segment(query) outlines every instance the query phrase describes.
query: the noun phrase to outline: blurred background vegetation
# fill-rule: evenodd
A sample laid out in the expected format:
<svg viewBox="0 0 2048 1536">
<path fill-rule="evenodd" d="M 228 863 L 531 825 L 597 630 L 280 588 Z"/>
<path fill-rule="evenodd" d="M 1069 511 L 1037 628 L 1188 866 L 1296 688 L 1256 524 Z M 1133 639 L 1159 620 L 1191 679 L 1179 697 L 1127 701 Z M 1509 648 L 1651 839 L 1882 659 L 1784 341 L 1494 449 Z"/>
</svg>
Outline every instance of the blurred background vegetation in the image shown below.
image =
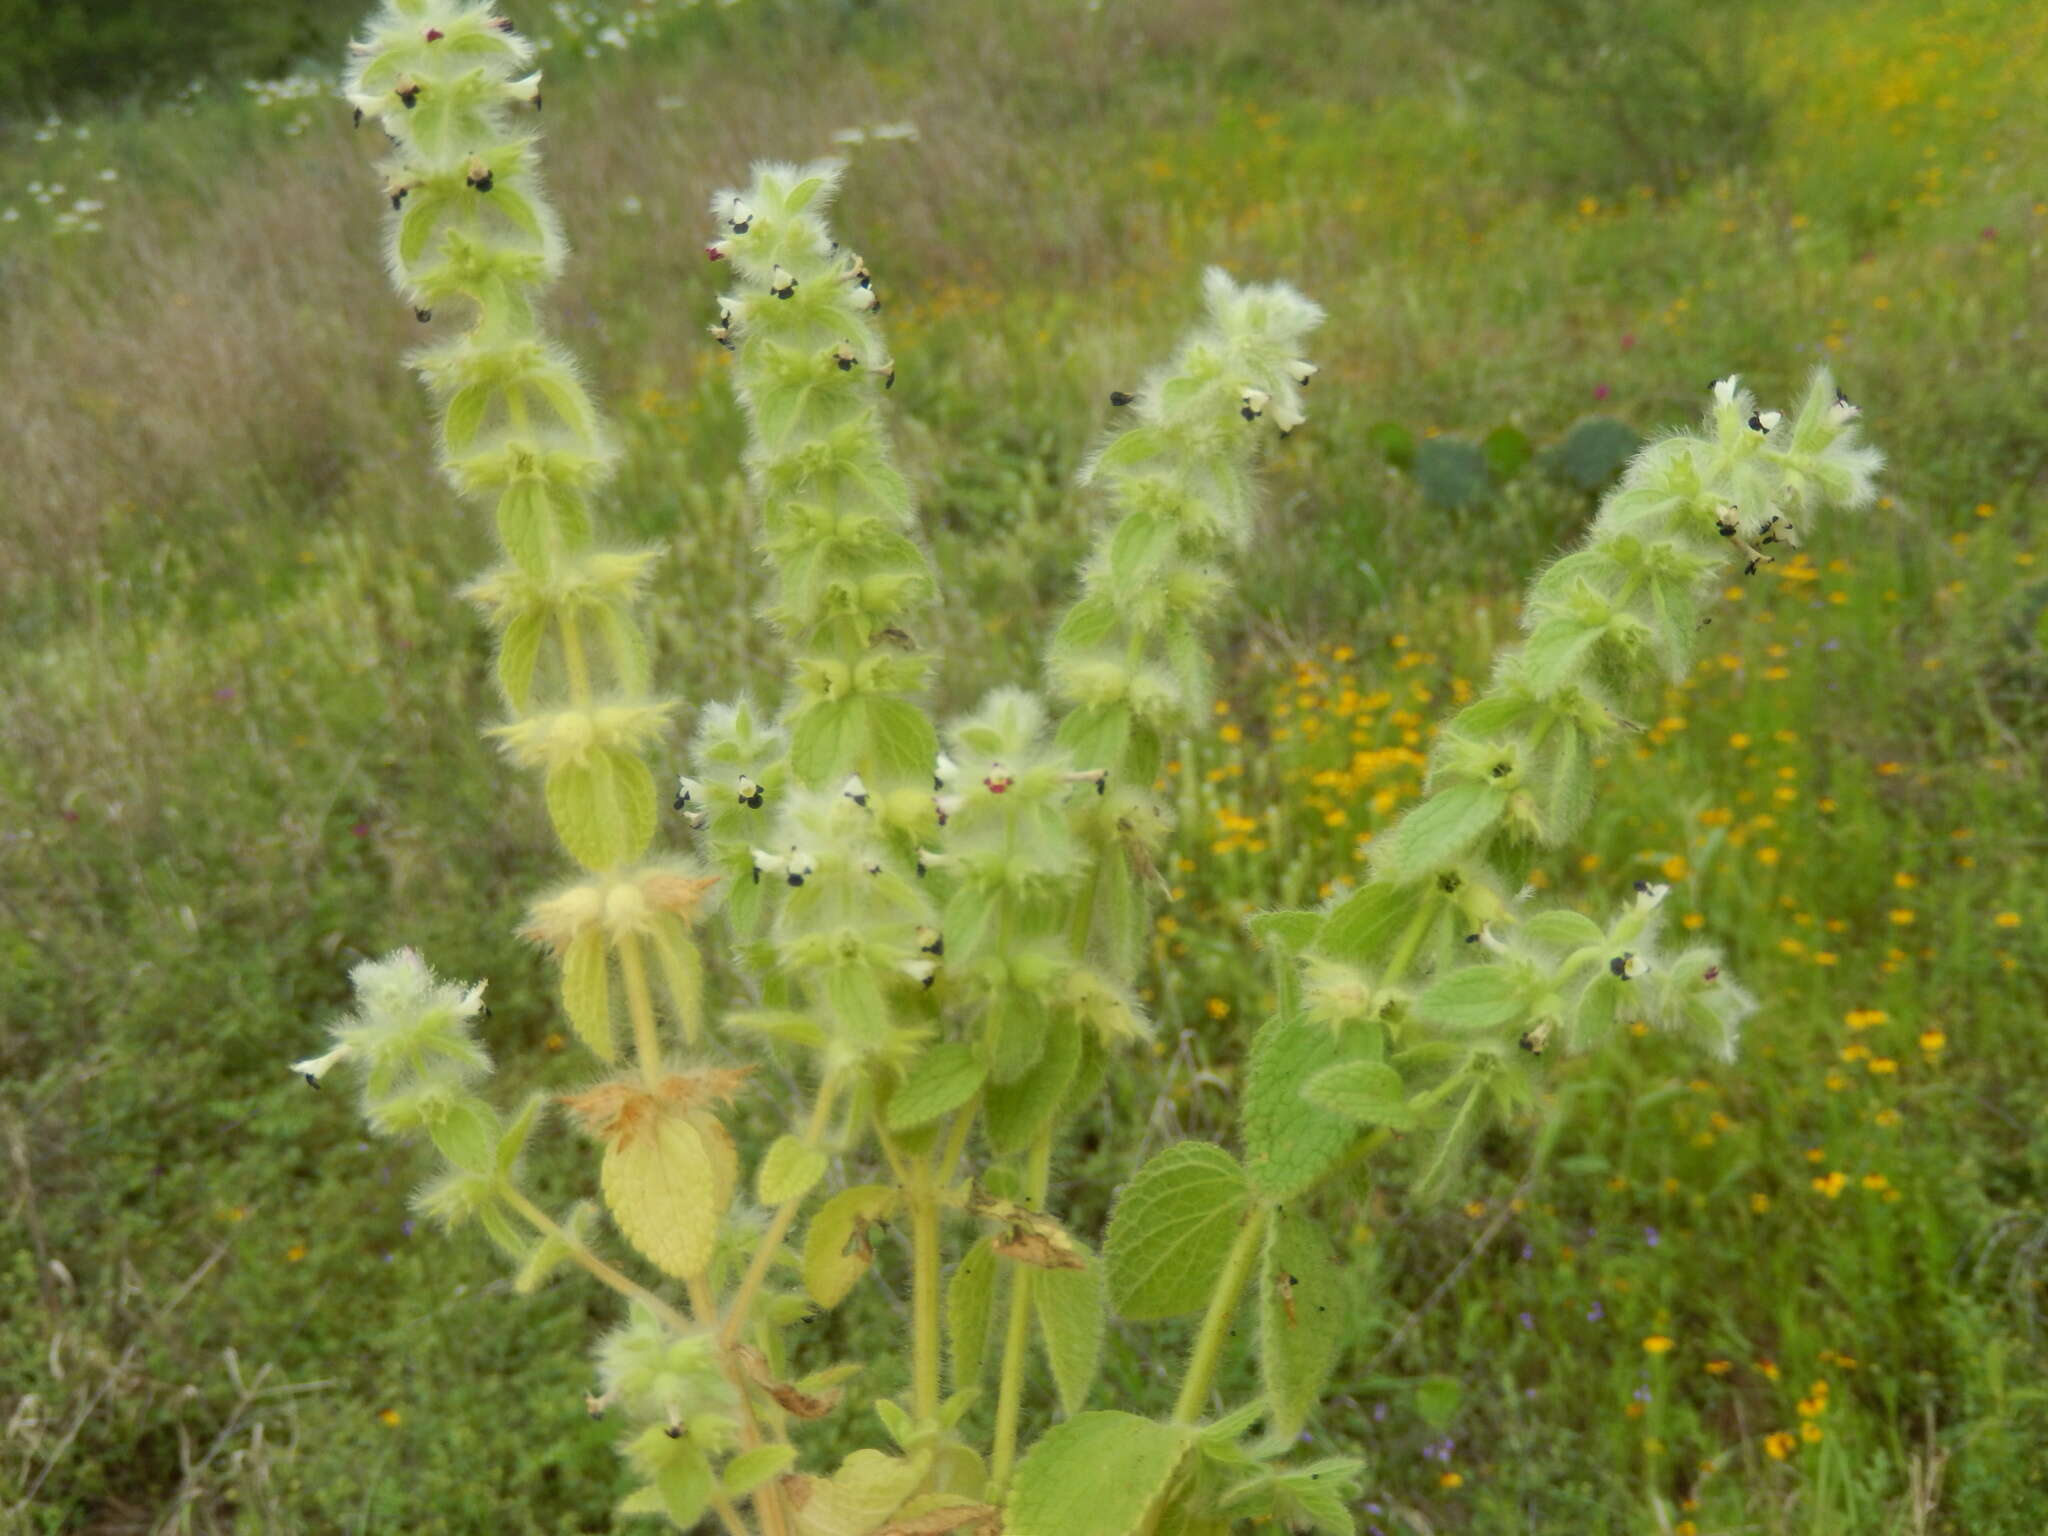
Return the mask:
<svg viewBox="0 0 2048 1536">
<path fill-rule="evenodd" d="M 1312 420 L 1271 466 L 1268 532 L 1245 563 L 1213 730 L 1183 744 L 1162 787 L 1182 825 L 1149 988 L 1160 1030 L 1056 1165 L 1061 1206 L 1088 1228 L 1145 1141 L 1225 1134 L 1245 1041 L 1271 996 L 1244 914 L 1333 892 L 1414 790 L 1431 723 L 1482 680 L 1527 578 L 1578 530 L 1632 443 L 1699 410 L 1708 379 L 1735 369 L 1782 402 L 1816 360 L 1832 364 L 1894 461 L 1881 505 L 1729 591 L 1688 682 L 1635 708 L 1646 732 L 1609 770 L 1596 832 L 1542 882 L 1602 909 L 1635 877 L 1672 879 L 1680 921 L 1718 939 L 1768 1005 L 1729 1068 L 1642 1038 L 1600 1058 L 1556 1062 L 1544 1119 L 1488 1142 L 1451 1205 L 1411 1203 L 1399 1166 L 1326 1202 L 1353 1290 L 1353 1342 L 1315 1436 L 1372 1458 L 1364 1528 L 1393 1531 L 1934 1532 L 2031 1536 L 2048 1526 L 2048 1361 L 2041 1336 L 2048 1187 L 2042 805 L 2048 582 L 2035 558 L 2044 495 L 2048 12 L 2016 0 L 1226 4 L 1226 0 L 751 0 L 733 6 L 595 3 L 507 8 L 549 47 L 548 164 L 577 248 L 554 318 L 615 409 L 625 454 L 610 526 L 673 551 L 657 612 L 665 677 L 692 702 L 778 688 L 779 653 L 750 616 L 761 597 L 702 243 L 706 194 L 760 158 L 842 153 L 852 162 L 841 224 L 878 273 L 899 368 L 894 421 L 950 602 L 931 622 L 943 712 L 1035 669 L 1044 614 L 1064 599 L 1092 510 L 1068 489 L 1107 404 L 1191 320 L 1202 265 L 1291 279 L 1328 306 Z M 489 977 L 507 1090 L 580 1083 L 538 961 L 510 931 L 556 859 L 534 793 L 477 735 L 495 712 L 482 627 L 450 594 L 490 546 L 432 473 L 427 413 L 400 355 L 424 334 L 382 277 L 374 155 L 331 92 L 349 6 L 12 4 L 0 25 L 0 1096 L 10 1240 L 0 1256 L 0 1530 L 604 1531 L 623 1483 L 606 1428 L 583 1417 L 586 1347 L 615 1309 L 578 1280 L 518 1299 L 480 1239 L 415 1233 L 404 1199 L 426 1165 L 416 1149 L 361 1140 L 352 1106 L 286 1075 L 346 997 L 346 966 L 406 941 L 453 975 Z M 901 1265 L 884 1264 L 811 1347 L 868 1362 L 865 1392 L 897 1388 Z M 1179 1337 L 1172 1326 L 1122 1329 L 1103 1400 L 1163 1404 Z M 537 1161 L 553 1198 L 588 1183 L 582 1150 L 557 1133 Z M 870 1433 L 858 1403 L 815 1430 L 821 1460 Z M 774 1084 L 755 1097 L 757 1142 L 778 1128 Z"/>
</svg>

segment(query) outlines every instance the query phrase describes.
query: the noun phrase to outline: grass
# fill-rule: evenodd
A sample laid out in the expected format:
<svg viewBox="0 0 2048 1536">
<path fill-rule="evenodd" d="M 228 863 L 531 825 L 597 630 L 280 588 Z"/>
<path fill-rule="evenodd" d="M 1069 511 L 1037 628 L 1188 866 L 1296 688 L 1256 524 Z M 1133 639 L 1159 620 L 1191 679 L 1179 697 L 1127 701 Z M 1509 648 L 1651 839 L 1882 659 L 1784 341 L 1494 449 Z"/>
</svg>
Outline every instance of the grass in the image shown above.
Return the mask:
<svg viewBox="0 0 2048 1536">
<path fill-rule="evenodd" d="M 1411 1203 L 1399 1171 L 1320 1212 L 1345 1241 L 1356 1333 L 1316 1436 L 1368 1451 L 1380 1529 L 2035 1533 L 2048 1515 L 2041 1258 L 2048 1245 L 2040 742 L 2045 726 L 2041 315 L 2048 23 L 1992 0 L 1747 9 L 1773 130 L 1750 163 L 1657 193 L 1572 180 L 1538 111 L 1435 42 L 1429 9 L 1310 2 L 1277 13 L 1217 5 L 749 7 L 676 13 L 594 60 L 557 48 L 546 153 L 579 249 L 556 316 L 614 408 L 627 451 L 612 526 L 673 552 L 657 615 L 662 671 L 695 700 L 774 686 L 721 353 L 701 341 L 714 287 L 698 256 L 705 194 L 758 156 L 822 152 L 840 127 L 912 119 L 918 141 L 856 145 L 845 212 L 890 302 L 899 437 L 952 605 L 931 619 L 946 711 L 1035 666 L 1042 615 L 1063 596 L 1090 512 L 1066 490 L 1114 388 L 1179 331 L 1202 263 L 1291 278 L 1328 306 L 1313 420 L 1271 468 L 1270 531 L 1246 566 L 1215 729 L 1182 745 L 1167 783 L 1184 831 L 1150 985 L 1161 1033 L 1057 1167 L 1063 1204 L 1086 1228 L 1127 1170 L 1130 1136 L 1219 1135 L 1268 983 L 1241 916 L 1332 889 L 1412 791 L 1428 732 L 1514 627 L 1514 593 L 1591 512 L 1591 500 L 1529 471 L 1477 511 L 1439 512 L 1371 446 L 1376 422 L 1475 438 L 1510 423 L 1542 445 L 1594 412 L 1652 429 L 1696 411 L 1705 379 L 1737 367 L 1782 399 L 1815 356 L 1835 365 L 1894 461 L 1885 505 L 1733 591 L 1685 685 L 1636 705 L 1643 741 L 1610 765 L 1594 832 L 1542 878 L 1597 905 L 1652 874 L 1769 1003 L 1729 1068 L 1642 1039 L 1553 1069 L 1554 1114 L 1488 1144 L 1450 1205 Z M 0 1506 L 21 1530 L 601 1530 L 623 1485 L 605 1428 L 583 1418 L 584 1348 L 610 1309 L 577 1281 L 516 1299 L 483 1243 L 412 1235 L 403 1198 L 424 1167 L 283 1075 L 345 995 L 345 964 L 403 941 L 492 986 L 494 1046 L 521 1088 L 579 1083 L 537 959 L 509 931 L 554 862 L 535 797 L 477 738 L 494 709 L 480 627 L 450 595 L 488 546 L 431 475 L 425 411 L 397 357 L 423 331 L 383 288 L 368 151 L 332 105 L 219 96 L 0 139 L 0 208 L 34 181 L 94 186 L 101 233 L 0 223 L 0 578 L 6 641 L 0 672 L 0 1103 L 18 1242 L 0 1288 Z M 893 1389 L 897 1301 L 884 1283 L 826 1323 L 817 1351 L 871 1360 L 867 1390 Z M 1164 1404 L 1174 1330 L 1127 1328 L 1100 1401 Z M 567 1199 L 588 1169 L 562 1137 L 539 1160 L 548 1192 Z M 1540 49 L 1541 33 L 1510 7 L 1501 46 Z M 867 1428 L 827 1422 L 820 1455 Z"/>
</svg>

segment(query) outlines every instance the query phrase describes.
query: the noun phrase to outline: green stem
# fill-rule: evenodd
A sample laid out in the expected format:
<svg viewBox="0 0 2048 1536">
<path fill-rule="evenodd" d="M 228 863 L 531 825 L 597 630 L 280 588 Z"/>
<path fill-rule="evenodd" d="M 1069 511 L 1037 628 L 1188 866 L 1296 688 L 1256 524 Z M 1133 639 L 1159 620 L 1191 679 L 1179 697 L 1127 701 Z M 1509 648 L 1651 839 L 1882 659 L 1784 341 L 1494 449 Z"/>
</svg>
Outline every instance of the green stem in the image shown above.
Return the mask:
<svg viewBox="0 0 2048 1536">
<path fill-rule="evenodd" d="M 1437 890 L 1431 890 L 1418 906 L 1415 914 L 1401 936 L 1385 970 L 1379 980 L 1380 987 L 1389 988 L 1397 984 L 1408 968 L 1435 918 L 1441 895 Z"/>
<path fill-rule="evenodd" d="M 728 1348 L 737 1341 L 751 1306 L 801 1206 L 803 1197 L 798 1196 L 777 1208 L 741 1282 L 730 1302 L 718 1336 L 721 1345 Z M 820 1084 L 804 1136 L 806 1143 L 814 1147 L 821 1146 L 837 1084 L 836 1078 L 828 1074 Z"/>
<path fill-rule="evenodd" d="M 625 933 L 620 936 L 617 949 L 643 1083 L 651 1090 L 659 1081 L 661 1059 L 652 1000 L 637 934 Z"/>
<path fill-rule="evenodd" d="M 1014 1465 L 1025 1369 L 1028 1359 L 1029 1335 L 1034 1267 L 1026 1263 L 1011 1264 L 1012 1291 L 998 1394 L 996 1423 L 991 1462 L 989 1503 L 1000 1504 Z M 1049 1124 L 1032 1144 L 1025 1204 L 1042 1211 L 1049 1183 L 1052 1128 Z"/>
<path fill-rule="evenodd" d="M 1174 1423 L 1193 1426 L 1201 1418 L 1231 1322 L 1260 1249 L 1268 1217 L 1267 1208 L 1258 1205 L 1247 1215 L 1220 1273 L 1189 1360 L 1187 1370 L 1174 1411 Z"/>
<path fill-rule="evenodd" d="M 587 662 L 575 613 L 567 605 L 556 609 L 556 619 L 563 649 L 564 663 L 571 703 L 580 708 L 588 705 L 591 693 Z"/>
<path fill-rule="evenodd" d="M 940 1331 L 940 1245 L 939 1212 L 931 1167 L 919 1165 L 916 1183 L 908 1194 L 913 1250 L 913 1355 L 914 1417 L 921 1422 L 936 1418 L 940 1401 L 941 1336 Z"/>
<path fill-rule="evenodd" d="M 616 1292 L 647 1307 L 662 1321 L 680 1334 L 694 1331 L 692 1321 L 679 1310 L 609 1265 L 557 1223 L 518 1189 L 506 1185 L 502 1191 L 503 1198 L 539 1231 L 563 1244 L 574 1261 Z"/>
</svg>

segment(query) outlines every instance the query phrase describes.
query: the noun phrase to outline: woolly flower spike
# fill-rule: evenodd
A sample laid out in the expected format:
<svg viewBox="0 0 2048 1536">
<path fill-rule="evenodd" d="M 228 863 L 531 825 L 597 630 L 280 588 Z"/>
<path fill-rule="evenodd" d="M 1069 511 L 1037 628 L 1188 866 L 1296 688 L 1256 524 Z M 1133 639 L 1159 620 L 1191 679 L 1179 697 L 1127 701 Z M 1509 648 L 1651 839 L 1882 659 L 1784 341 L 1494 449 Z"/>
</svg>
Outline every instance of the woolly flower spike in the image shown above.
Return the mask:
<svg viewBox="0 0 2048 1536">
<path fill-rule="evenodd" d="M 1148 784 L 1156 775 L 1161 741 L 1206 711 L 1211 689 L 1202 632 L 1229 590 L 1224 556 L 1250 542 L 1255 502 L 1253 468 L 1261 448 L 1305 421 L 1301 390 L 1316 368 L 1300 356 L 1304 339 L 1323 317 L 1319 308 L 1285 285 L 1241 286 L 1217 268 L 1203 279 L 1208 313 L 1165 366 L 1152 371 L 1134 391 L 1116 390 L 1112 402 L 1130 408 L 1122 426 L 1091 459 L 1081 479 L 1107 489 L 1115 512 L 1084 568 L 1081 596 L 1058 627 L 1047 658 L 1052 692 L 1074 709 L 1058 734 L 1079 767 L 1104 768 L 1116 784 Z"/>
<path fill-rule="evenodd" d="M 890 460 L 877 391 L 893 382 L 894 366 L 872 315 L 878 304 L 866 265 L 836 244 L 823 218 L 841 176 L 838 162 L 806 166 L 758 165 L 749 187 L 715 193 L 709 207 L 722 232 L 716 254 L 730 263 L 735 285 L 721 297 L 720 329 L 737 354 L 733 380 L 753 430 L 747 462 L 762 510 L 762 548 L 775 571 L 776 591 L 767 611 L 791 637 L 798 682 L 784 722 L 790 733 L 789 771 L 796 784 L 819 791 L 856 773 L 883 801 L 918 778 L 936 743 L 928 723 L 907 697 L 923 689 L 927 667 L 906 638 L 905 621 L 935 590 L 927 560 L 914 540 L 910 486 Z"/>
</svg>

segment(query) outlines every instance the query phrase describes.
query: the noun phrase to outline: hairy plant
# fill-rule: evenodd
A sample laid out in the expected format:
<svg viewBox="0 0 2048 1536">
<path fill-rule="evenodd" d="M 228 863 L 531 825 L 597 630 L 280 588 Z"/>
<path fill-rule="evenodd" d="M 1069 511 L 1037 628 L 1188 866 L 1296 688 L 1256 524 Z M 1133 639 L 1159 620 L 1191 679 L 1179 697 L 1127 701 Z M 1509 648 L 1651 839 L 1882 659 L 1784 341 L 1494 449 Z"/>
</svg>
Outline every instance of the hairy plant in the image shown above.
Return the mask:
<svg viewBox="0 0 2048 1536">
<path fill-rule="evenodd" d="M 562 1008 L 603 1071 L 563 1106 L 601 1149 L 601 1206 L 649 1283 L 604 1257 L 600 1205 L 586 1200 L 556 1220 L 520 1188 L 519 1153 L 546 1105 L 536 1096 L 507 1122 L 484 1097 L 483 987 L 440 982 L 411 950 L 356 968 L 357 1006 L 327 1055 L 295 1064 L 314 1083 L 344 1059 L 363 1067 L 365 1113 L 380 1133 L 426 1132 L 450 1166 L 416 1201 L 449 1224 L 475 1218 L 517 1261 L 522 1291 L 573 1263 L 627 1298 L 627 1317 L 599 1343 L 593 1413 L 616 1410 L 637 1486 L 622 1510 L 772 1536 L 1006 1531 L 1014 1536 L 1194 1536 L 1261 1522 L 1349 1533 L 1363 1462 L 1291 1455 L 1336 1366 L 1349 1324 L 1315 1204 L 1320 1184 L 1404 1141 L 1421 1149 L 1416 1190 L 1442 1188 L 1479 1127 L 1532 1105 L 1548 1045 L 1592 1050 L 1624 1021 L 1689 1032 L 1725 1056 L 1753 1003 L 1707 947 L 1662 940 L 1657 887 L 1639 886 L 1608 921 L 1534 905 L 1522 883 L 1533 851 L 1565 844 L 1594 808 L 1593 754 L 1632 727 L 1624 703 L 1654 671 L 1679 675 L 1731 550 L 1752 569 L 1826 508 L 1862 505 L 1879 462 L 1824 372 L 1788 422 L 1724 379 L 1700 430 L 1666 436 L 1638 454 L 1581 546 L 1538 578 L 1524 611 L 1528 634 L 1434 743 L 1427 796 L 1375 847 L 1369 881 L 1319 911 L 1263 913 L 1250 926 L 1278 963 L 1279 1007 L 1254 1040 L 1237 1154 L 1206 1142 L 1171 1145 L 1131 1173 L 1098 1247 L 1045 1207 L 1062 1126 L 1100 1093 L 1118 1049 L 1149 1030 L 1134 988 L 1170 823 L 1154 792 L 1163 752 L 1211 703 L 1206 630 L 1228 597 L 1230 561 L 1256 533 L 1258 457 L 1302 424 L 1316 307 L 1289 289 L 1205 276 L 1205 317 L 1170 360 L 1112 402 L 1129 413 L 1084 474 L 1112 510 L 1046 648 L 1046 693 L 1003 687 L 940 729 L 919 702 L 930 665 L 913 632 L 937 588 L 881 412 L 894 373 L 873 276 L 825 223 L 839 169 L 770 165 L 714 199 L 711 257 L 729 277 L 710 334 L 733 352 L 775 622 L 794 660 L 779 708 L 744 697 L 702 708 L 672 805 L 695 856 L 651 857 L 657 794 L 643 755 L 666 727 L 632 611 L 653 556 L 599 547 L 588 506 L 609 462 L 597 413 L 534 310 L 564 251 L 513 112 L 540 99 L 525 44 L 481 4 L 392 0 L 357 47 L 349 97 L 396 141 L 386 168 L 392 276 L 416 308 L 461 305 L 469 328 L 414 358 L 440 408 L 446 473 L 460 492 L 493 502 L 506 560 L 469 589 L 497 633 L 507 755 L 545 774 L 549 818 L 582 873 L 535 904 L 526 929 L 560 964 Z M 836 1413 L 853 1363 L 807 1360 L 800 1324 L 870 1280 L 877 1227 L 900 1221 L 910 1234 L 910 1393 L 876 1402 L 882 1436 L 832 1469 L 798 1469 L 802 1424 Z M 1110 1309 L 1131 1322 L 1200 1315 L 1176 1402 L 1164 1418 L 1088 1407 Z M 749 1170 L 722 1117 L 764 1058 L 809 1091 Z M 1250 1402 L 1217 1402 L 1214 1382 L 1248 1293 L 1262 1389 Z M 698 934 L 714 920 L 750 995 L 706 1022 Z M 1063 1417 L 1031 1446 L 1019 1437 L 1039 1357 Z M 994 1378 L 987 1435 L 967 1416 Z"/>
</svg>

